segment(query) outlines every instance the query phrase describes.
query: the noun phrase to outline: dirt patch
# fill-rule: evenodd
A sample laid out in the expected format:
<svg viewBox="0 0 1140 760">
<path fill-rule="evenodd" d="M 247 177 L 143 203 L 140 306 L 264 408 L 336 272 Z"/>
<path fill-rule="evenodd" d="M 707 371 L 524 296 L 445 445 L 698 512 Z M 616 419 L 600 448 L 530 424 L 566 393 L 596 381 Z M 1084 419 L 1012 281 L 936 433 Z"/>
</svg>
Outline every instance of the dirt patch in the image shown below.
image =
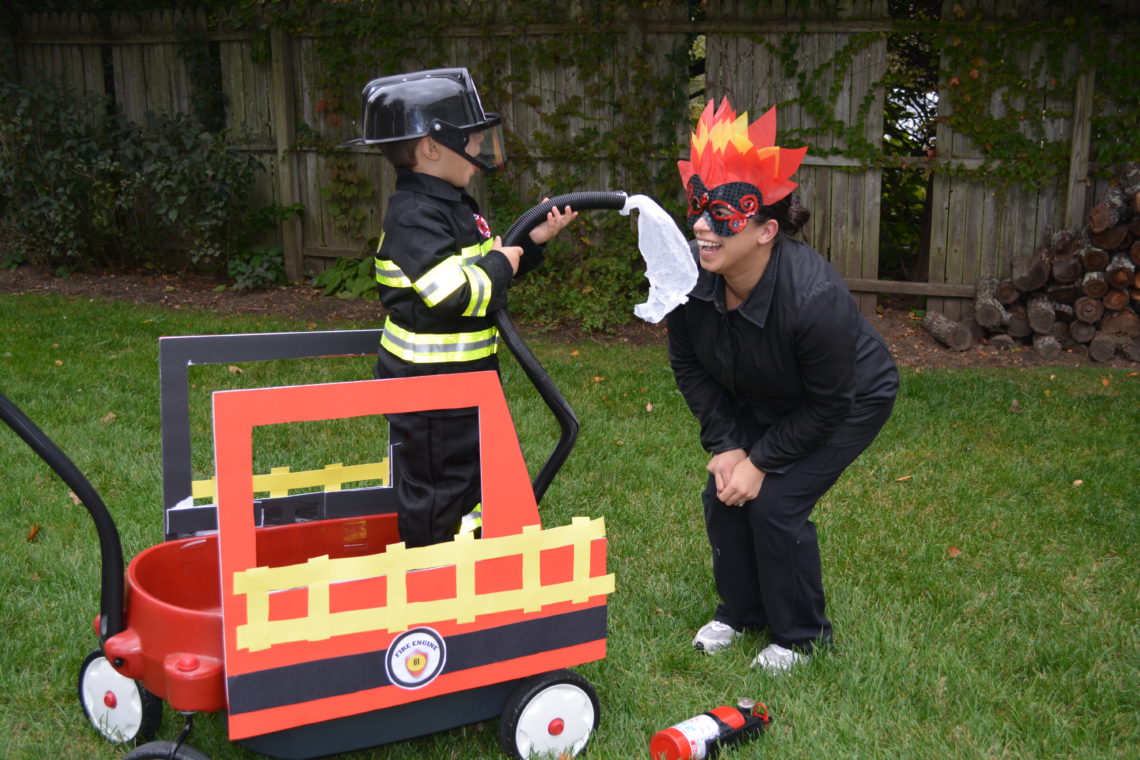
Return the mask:
<svg viewBox="0 0 1140 760">
<path fill-rule="evenodd" d="M 384 310 L 378 303 L 321 296 L 320 289 L 297 285 L 252 292 L 240 292 L 219 288 L 225 281 L 216 276 L 201 274 L 174 275 L 127 272 L 120 273 L 74 274 L 64 279 L 26 265 L 14 270 L 0 269 L 0 294 L 26 293 L 67 295 L 161 305 L 172 309 L 197 308 L 236 314 L 278 315 L 315 323 L 355 322 L 380 324 Z M 919 367 L 962 367 L 1089 366 L 1140 369 L 1140 364 L 1118 357 L 1108 364 L 1094 363 L 1080 347 L 1063 352 L 1057 360 L 1045 361 L 1031 348 L 1001 349 L 978 342 L 966 351 L 953 351 L 942 346 L 923 329 L 915 312 L 917 301 L 903 297 L 882 297 L 878 313 L 869 320 L 887 342 L 899 365 Z M 524 334 L 570 342 L 587 338 L 605 343 L 664 345 L 666 338 L 664 327 L 635 320 L 610 334 L 584 334 L 572 326 L 556 328 L 521 325 Z"/>
</svg>

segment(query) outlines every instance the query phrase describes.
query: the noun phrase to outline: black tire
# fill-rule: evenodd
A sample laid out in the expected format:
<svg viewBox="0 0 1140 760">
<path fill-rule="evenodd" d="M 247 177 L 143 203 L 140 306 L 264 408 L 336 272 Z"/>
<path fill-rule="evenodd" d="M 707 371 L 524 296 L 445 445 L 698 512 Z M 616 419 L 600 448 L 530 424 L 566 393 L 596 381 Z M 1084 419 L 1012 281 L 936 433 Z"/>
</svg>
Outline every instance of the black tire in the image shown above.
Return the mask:
<svg viewBox="0 0 1140 760">
<path fill-rule="evenodd" d="M 516 760 L 529 760 L 533 757 L 577 757 L 586 750 L 590 738 L 599 724 L 600 708 L 595 690 L 588 680 L 574 671 L 561 669 L 529 678 L 519 685 L 506 704 L 499 723 L 500 745 L 507 756 Z"/>
<path fill-rule="evenodd" d="M 168 741 L 154 741 L 137 747 L 125 756 L 122 760 L 169 760 L 171 756 L 171 750 L 176 742 Z M 187 745 L 181 745 L 173 756 L 173 760 L 211 760 L 208 756 L 202 752 Z"/>
<path fill-rule="evenodd" d="M 139 682 L 125 677 L 114 670 L 102 651 L 97 649 L 86 657 L 79 670 L 77 686 L 80 705 L 89 722 L 101 736 L 113 743 L 128 743 L 153 739 L 160 725 L 162 716 L 162 702 Z"/>
</svg>

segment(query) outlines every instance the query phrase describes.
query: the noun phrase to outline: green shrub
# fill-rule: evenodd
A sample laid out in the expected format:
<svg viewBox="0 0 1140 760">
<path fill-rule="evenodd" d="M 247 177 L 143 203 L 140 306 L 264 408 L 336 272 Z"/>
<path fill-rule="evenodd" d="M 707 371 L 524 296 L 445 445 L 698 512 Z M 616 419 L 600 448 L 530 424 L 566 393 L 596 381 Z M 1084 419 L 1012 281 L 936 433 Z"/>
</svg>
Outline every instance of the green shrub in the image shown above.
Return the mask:
<svg viewBox="0 0 1140 760">
<path fill-rule="evenodd" d="M 544 264 L 540 269 L 525 276 L 511 289 L 510 312 L 521 321 L 551 325 L 570 324 L 590 332 L 611 332 L 615 328 L 630 321 L 633 316 L 633 306 L 647 297 L 648 287 L 635 233 L 631 231 L 628 218 L 615 216 L 610 212 L 600 212 L 596 215 L 583 214 L 577 221 L 549 243 Z"/>
<path fill-rule="evenodd" d="M 374 260 L 370 255 L 362 259 L 344 257 L 337 259 L 334 265 L 326 269 L 314 278 L 313 284 L 324 289 L 322 295 L 349 299 L 358 297 L 368 301 L 378 301 L 378 294 L 376 286 Z"/>
<path fill-rule="evenodd" d="M 59 269 L 152 266 L 166 268 L 186 266 L 226 272 L 228 256 L 243 251 L 237 271 L 250 262 L 249 240 L 295 209 L 252 210 L 248 205 L 249 192 L 261 166 L 254 157 L 237 154 L 226 145 L 223 134 L 205 131 L 187 116 L 153 116 L 144 124 L 132 124 L 97 98 L 76 98 L 67 92 L 45 85 L 24 86 L 0 81 L 0 230 L 8 264 L 24 261 Z"/>
<path fill-rule="evenodd" d="M 279 245 L 268 246 L 257 246 L 229 257 L 227 261 L 227 274 L 233 282 L 235 290 L 260 290 L 287 284 L 283 248 Z"/>
</svg>

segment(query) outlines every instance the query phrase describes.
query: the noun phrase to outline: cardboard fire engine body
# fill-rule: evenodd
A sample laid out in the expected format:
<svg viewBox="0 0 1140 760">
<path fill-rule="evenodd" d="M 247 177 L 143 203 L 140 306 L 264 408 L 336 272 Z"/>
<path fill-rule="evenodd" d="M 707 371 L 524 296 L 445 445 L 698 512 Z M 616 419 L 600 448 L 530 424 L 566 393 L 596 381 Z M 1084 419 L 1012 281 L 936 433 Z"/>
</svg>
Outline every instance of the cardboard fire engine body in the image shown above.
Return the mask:
<svg viewBox="0 0 1140 760">
<path fill-rule="evenodd" d="M 606 595 L 614 589 L 614 576 L 606 574 L 604 522 L 576 517 L 570 525 L 544 530 L 497 374 L 481 372 L 416 378 L 215 392 L 214 413 L 225 674 L 230 737 L 236 740 L 454 693 L 605 657 Z M 276 564 L 292 550 L 273 549 L 273 537 L 304 526 L 256 529 L 253 518 L 252 430 L 254 426 L 434 409 L 478 407 L 482 458 L 483 538 L 466 535 L 444 544 L 407 550 L 402 543 L 377 544 L 396 535 L 394 514 L 326 521 L 342 540 L 330 541 L 339 556 L 318 550 L 304 561 Z"/>
</svg>

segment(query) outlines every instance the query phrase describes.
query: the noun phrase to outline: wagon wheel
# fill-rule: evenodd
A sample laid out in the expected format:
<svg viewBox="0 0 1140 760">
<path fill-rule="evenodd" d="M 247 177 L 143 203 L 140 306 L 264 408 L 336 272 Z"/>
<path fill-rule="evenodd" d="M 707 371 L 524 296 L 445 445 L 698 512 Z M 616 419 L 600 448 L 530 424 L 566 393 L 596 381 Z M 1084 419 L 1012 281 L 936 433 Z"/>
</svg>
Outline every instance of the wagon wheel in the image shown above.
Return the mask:
<svg viewBox="0 0 1140 760">
<path fill-rule="evenodd" d="M 200 751 L 186 745 L 179 746 L 174 750 L 176 743 L 169 741 L 154 741 L 137 747 L 125 756 L 122 760 L 211 760 L 208 756 Z"/>
<path fill-rule="evenodd" d="M 573 671 L 563 669 L 529 678 L 518 687 L 507 702 L 500 720 L 499 733 L 500 743 L 505 753 L 516 760 L 527 760 L 533 757 L 576 757 L 584 751 L 593 732 L 599 724 L 600 711 L 596 692 L 588 680 Z"/>
<path fill-rule="evenodd" d="M 95 650 L 87 656 L 80 668 L 78 679 L 78 691 L 80 703 L 85 715 L 97 731 L 107 740 L 117 743 L 133 742 L 139 738 L 150 739 L 155 736 L 162 717 L 162 701 L 147 690 L 141 683 L 120 674 L 111 665 L 101 650 Z"/>
</svg>

